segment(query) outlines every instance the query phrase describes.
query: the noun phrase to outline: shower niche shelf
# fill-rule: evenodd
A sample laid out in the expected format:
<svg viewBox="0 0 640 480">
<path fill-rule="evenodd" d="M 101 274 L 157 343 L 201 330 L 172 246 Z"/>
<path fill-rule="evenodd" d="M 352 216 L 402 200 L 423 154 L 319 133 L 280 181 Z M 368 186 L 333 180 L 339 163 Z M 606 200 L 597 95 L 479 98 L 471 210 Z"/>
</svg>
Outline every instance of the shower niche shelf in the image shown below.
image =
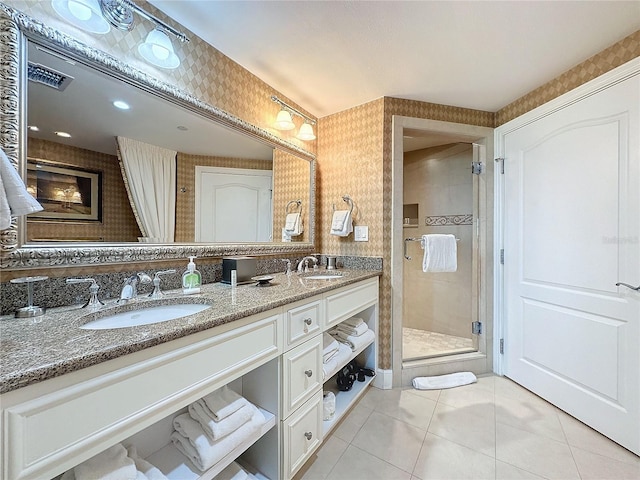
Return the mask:
<svg viewBox="0 0 640 480">
<path fill-rule="evenodd" d="M 417 228 L 419 224 L 418 222 L 419 217 L 418 212 L 418 204 L 403 204 L 403 228 Z"/>
</svg>

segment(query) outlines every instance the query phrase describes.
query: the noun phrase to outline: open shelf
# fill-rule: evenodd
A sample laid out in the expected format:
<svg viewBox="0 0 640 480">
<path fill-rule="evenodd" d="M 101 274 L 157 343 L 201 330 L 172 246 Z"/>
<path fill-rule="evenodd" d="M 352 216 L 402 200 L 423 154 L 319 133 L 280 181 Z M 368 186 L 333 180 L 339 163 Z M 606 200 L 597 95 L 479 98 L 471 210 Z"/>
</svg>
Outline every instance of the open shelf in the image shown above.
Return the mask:
<svg viewBox="0 0 640 480">
<path fill-rule="evenodd" d="M 330 391 L 335 394 L 336 402 L 336 411 L 333 419 L 323 421 L 323 432 L 324 436 L 328 435 L 344 415 L 352 406 L 364 393 L 375 377 L 366 377 L 364 382 L 355 381 L 350 391 L 339 391 L 335 382 L 335 378 L 331 377 L 325 384 L 325 387 L 327 387 L 327 383 L 331 382 L 330 386 L 324 389 L 325 392 Z"/>
<path fill-rule="evenodd" d="M 352 352 L 350 356 L 343 363 L 339 364 L 336 368 L 331 371 L 327 372 L 325 382 L 331 380 L 333 376 L 337 373 L 346 365 L 351 361 L 357 357 L 358 355 L 375 342 L 375 337 L 372 341 L 367 344 L 362 346 L 356 350 Z"/>
<path fill-rule="evenodd" d="M 163 472 L 166 477 L 170 480 L 211 480 L 272 428 L 276 423 L 275 416 L 271 413 L 260 408 L 266 420 L 256 435 L 247 440 L 231 451 L 217 463 L 203 473 L 171 443 L 148 456 L 146 460 Z M 261 475 L 259 478 L 267 478 Z"/>
</svg>

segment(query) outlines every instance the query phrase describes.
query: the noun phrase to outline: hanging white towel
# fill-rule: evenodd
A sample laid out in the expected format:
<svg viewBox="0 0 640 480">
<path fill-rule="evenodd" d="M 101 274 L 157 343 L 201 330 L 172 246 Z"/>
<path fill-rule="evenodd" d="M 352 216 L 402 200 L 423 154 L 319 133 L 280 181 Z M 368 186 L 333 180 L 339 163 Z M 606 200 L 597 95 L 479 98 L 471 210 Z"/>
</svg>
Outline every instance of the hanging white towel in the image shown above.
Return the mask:
<svg viewBox="0 0 640 480">
<path fill-rule="evenodd" d="M 285 229 L 286 233 L 290 236 L 297 236 L 303 233 L 302 218 L 300 212 L 296 212 L 294 213 L 290 213 L 286 215 L 285 225 Z"/>
<path fill-rule="evenodd" d="M 440 376 L 424 377 L 417 377 L 412 380 L 413 388 L 421 390 L 430 390 L 451 388 L 468 384 L 475 383 L 477 380 L 476 376 L 471 372 L 459 372 Z"/>
<path fill-rule="evenodd" d="M 11 223 L 11 216 L 23 216 L 35 212 L 42 211 L 43 207 L 40 204 L 27 190 L 23 181 L 15 168 L 11 163 L 5 153 L 0 148 L 0 230 L 4 230 L 10 227 Z"/>
<path fill-rule="evenodd" d="M 353 230 L 353 225 L 352 218 L 350 210 L 340 210 L 338 211 L 334 211 L 332 219 L 331 229 L 330 233 L 333 235 L 347 237 Z"/>
<path fill-rule="evenodd" d="M 448 234 L 430 234 L 428 235 L 423 235 L 421 243 L 424 250 L 423 263 L 423 272 L 455 272 L 457 269 L 457 246 L 455 236 Z"/>
</svg>

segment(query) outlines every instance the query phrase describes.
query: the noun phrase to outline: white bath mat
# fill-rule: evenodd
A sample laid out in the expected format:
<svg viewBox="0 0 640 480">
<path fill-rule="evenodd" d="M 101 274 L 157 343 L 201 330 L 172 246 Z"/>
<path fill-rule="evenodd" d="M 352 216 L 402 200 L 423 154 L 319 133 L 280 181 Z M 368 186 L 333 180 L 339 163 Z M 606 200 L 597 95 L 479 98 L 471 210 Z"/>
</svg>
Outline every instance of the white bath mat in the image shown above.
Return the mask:
<svg viewBox="0 0 640 480">
<path fill-rule="evenodd" d="M 422 377 L 415 377 L 412 382 L 414 388 L 420 390 L 429 390 L 444 389 L 471 384 L 476 382 L 477 380 L 476 376 L 470 372 L 459 372 L 440 376 Z"/>
</svg>

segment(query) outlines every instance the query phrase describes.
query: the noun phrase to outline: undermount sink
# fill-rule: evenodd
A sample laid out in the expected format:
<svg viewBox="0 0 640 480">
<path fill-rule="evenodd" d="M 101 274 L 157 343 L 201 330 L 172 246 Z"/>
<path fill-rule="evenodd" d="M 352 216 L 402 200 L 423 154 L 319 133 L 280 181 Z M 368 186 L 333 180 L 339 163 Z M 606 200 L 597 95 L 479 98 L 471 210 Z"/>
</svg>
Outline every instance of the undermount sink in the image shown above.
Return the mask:
<svg viewBox="0 0 640 480">
<path fill-rule="evenodd" d="M 210 307 L 210 305 L 204 304 L 180 304 L 145 307 L 102 317 L 84 324 L 79 328 L 91 330 L 113 329 L 147 325 L 178 319 L 187 316 L 204 311 Z"/>
<path fill-rule="evenodd" d="M 343 277 L 343 275 L 339 273 L 332 274 L 328 274 L 325 273 L 321 274 L 312 274 L 304 276 L 305 279 L 314 280 L 326 280 L 339 279 Z"/>
</svg>

